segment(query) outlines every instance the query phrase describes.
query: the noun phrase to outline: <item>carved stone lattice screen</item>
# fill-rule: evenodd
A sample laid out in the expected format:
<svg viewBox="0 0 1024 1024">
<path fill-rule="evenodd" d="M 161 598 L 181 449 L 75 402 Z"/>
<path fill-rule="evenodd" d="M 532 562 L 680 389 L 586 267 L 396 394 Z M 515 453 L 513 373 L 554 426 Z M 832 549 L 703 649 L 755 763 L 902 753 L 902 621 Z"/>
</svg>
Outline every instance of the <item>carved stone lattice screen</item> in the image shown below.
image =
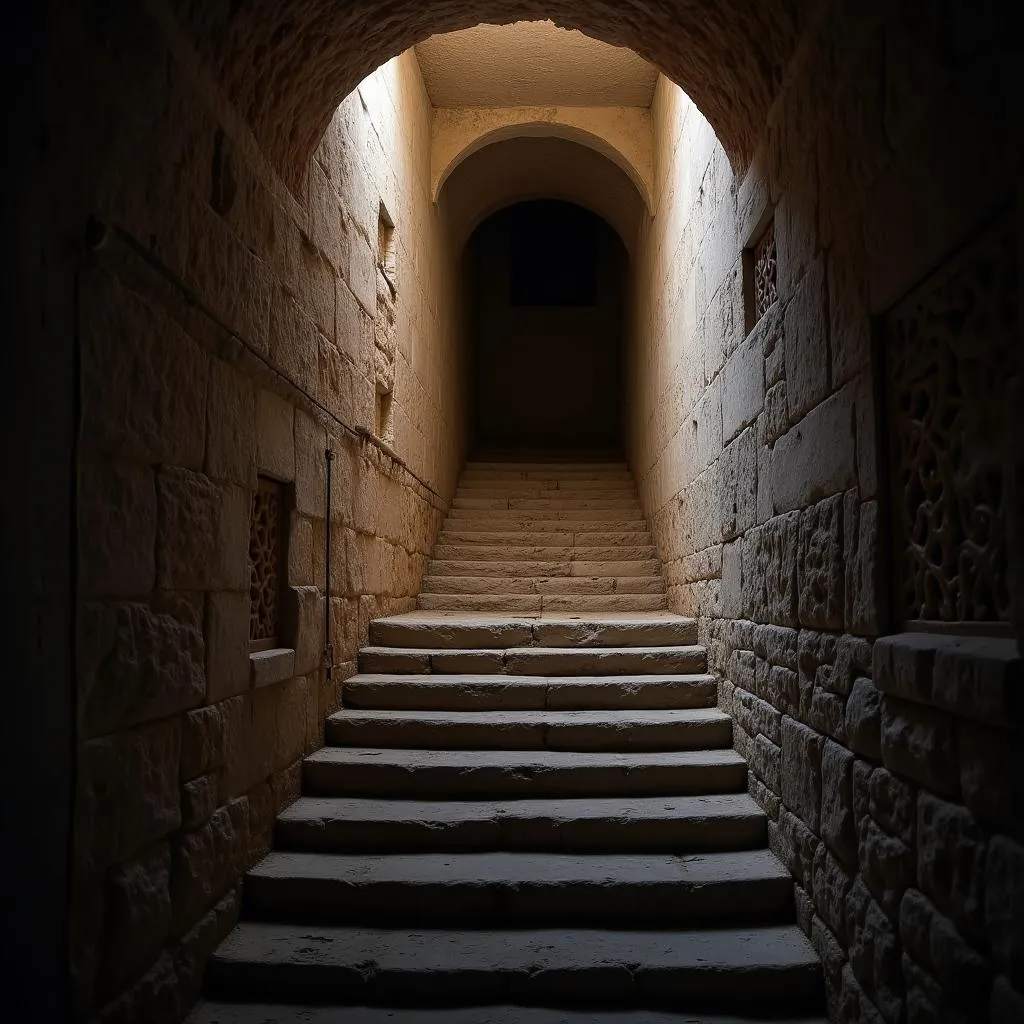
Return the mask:
<svg viewBox="0 0 1024 1024">
<path fill-rule="evenodd" d="M 1010 613 L 1007 574 L 1005 466 L 1012 437 L 1007 382 L 1019 369 L 1017 269 L 1012 221 L 1008 216 L 947 263 L 888 314 L 885 325 L 885 383 L 891 466 L 895 612 L 904 623 L 995 623 L 1008 621 Z"/>
<path fill-rule="evenodd" d="M 281 558 L 282 554 L 282 492 L 280 484 L 261 477 L 251 505 L 249 555 L 250 579 L 250 647 L 255 650 L 278 647 L 278 632 Z"/>
<path fill-rule="evenodd" d="M 776 275 L 777 264 L 774 231 L 774 223 L 770 222 L 767 228 L 752 250 L 753 302 L 754 323 L 758 321 L 776 300 L 777 296 Z"/>
</svg>

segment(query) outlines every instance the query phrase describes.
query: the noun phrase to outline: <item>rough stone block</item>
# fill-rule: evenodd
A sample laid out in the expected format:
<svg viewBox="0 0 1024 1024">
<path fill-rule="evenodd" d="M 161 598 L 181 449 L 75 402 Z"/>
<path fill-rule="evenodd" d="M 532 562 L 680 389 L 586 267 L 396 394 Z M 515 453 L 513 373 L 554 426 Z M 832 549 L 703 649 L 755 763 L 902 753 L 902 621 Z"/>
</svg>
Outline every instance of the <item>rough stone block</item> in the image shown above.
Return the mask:
<svg viewBox="0 0 1024 1024">
<path fill-rule="evenodd" d="M 844 728 L 847 743 L 852 750 L 864 756 L 877 760 L 881 760 L 881 695 L 870 679 L 862 677 L 855 680 L 849 697 L 846 702 Z"/>
<path fill-rule="evenodd" d="M 756 497 L 757 475 L 756 440 L 754 428 L 748 428 L 727 446 L 720 459 L 721 515 L 722 540 L 731 540 L 753 526 L 756 518 Z"/>
<path fill-rule="evenodd" d="M 807 724 L 817 731 L 832 737 L 842 743 L 846 743 L 845 730 L 845 701 L 842 696 L 815 686 L 805 716 Z"/>
<path fill-rule="evenodd" d="M 205 627 L 206 647 L 207 703 L 215 704 L 229 697 L 245 692 L 249 686 L 249 665 L 250 597 L 248 592 L 212 592 L 207 595 Z"/>
<path fill-rule="evenodd" d="M 957 725 L 957 750 L 960 766 L 960 783 L 964 802 L 973 814 L 983 821 L 997 825 L 1018 839 L 1024 837 L 1024 776 L 1021 772 L 1019 759 L 1020 737 L 1016 731 L 989 728 L 961 720 Z"/>
<path fill-rule="evenodd" d="M 785 804 L 805 822 L 815 833 L 819 833 L 821 800 L 821 759 L 825 741 L 823 737 L 788 716 L 782 718 L 782 796 Z"/>
<path fill-rule="evenodd" d="M 747 756 L 753 771 L 756 775 L 770 790 L 774 794 L 779 794 L 781 790 L 780 770 L 781 766 L 781 749 L 765 735 L 759 733 L 754 738 Z"/>
<path fill-rule="evenodd" d="M 295 446 L 294 425 L 295 413 L 293 405 L 285 399 L 265 389 L 259 389 L 256 394 L 255 416 L 256 460 L 259 472 L 281 481 L 291 481 L 295 479 Z"/>
<path fill-rule="evenodd" d="M 763 345 L 761 337 L 756 332 L 739 346 L 726 362 L 722 370 L 722 427 L 723 443 L 728 444 L 742 430 L 755 422 L 762 409 L 765 395 Z"/>
<path fill-rule="evenodd" d="M 803 511 L 800 517 L 797 569 L 799 618 L 801 625 L 819 629 L 841 629 L 843 622 L 843 588 L 844 576 L 842 546 L 842 495 L 834 495 Z"/>
<path fill-rule="evenodd" d="M 782 666 L 770 665 L 762 659 L 757 659 L 757 693 L 780 712 L 796 717 L 799 713 L 800 701 L 798 678 L 795 672 Z"/>
<path fill-rule="evenodd" d="M 885 1020 L 863 990 L 855 977 L 851 966 L 847 963 L 842 969 L 842 987 L 837 999 L 837 1005 L 830 1009 L 830 1017 L 844 1024 L 885 1024 Z"/>
<path fill-rule="evenodd" d="M 859 838 L 859 859 L 862 876 L 869 890 L 892 920 L 898 920 L 900 902 L 905 891 L 914 883 L 915 873 L 914 852 L 899 840 L 890 836 L 870 819 L 866 818 L 861 822 Z"/>
<path fill-rule="evenodd" d="M 864 264 L 863 237 L 857 228 L 844 232 L 829 251 L 827 271 L 833 387 L 839 386 L 870 367 L 871 355 L 871 311 L 867 288 L 867 276 Z"/>
<path fill-rule="evenodd" d="M 155 476 L 151 467 L 105 459 L 83 450 L 78 471 L 78 589 L 84 595 L 142 596 L 149 593 L 154 586 L 157 513 Z"/>
<path fill-rule="evenodd" d="M 185 716 L 181 741 L 180 778 L 185 781 L 219 768 L 225 763 L 225 728 L 227 712 L 226 701 L 219 704 L 196 709 Z"/>
<path fill-rule="evenodd" d="M 933 669 L 932 698 L 935 704 L 965 718 L 999 727 L 1024 727 L 1024 657 L 1019 652 L 1017 642 L 1008 638 L 982 637 L 944 637 L 936 649 Z"/>
<path fill-rule="evenodd" d="M 967 809 L 939 799 L 926 792 L 920 792 L 917 801 L 917 871 L 918 887 L 944 913 L 951 918 L 961 933 L 983 942 L 986 934 L 984 919 L 984 888 L 986 849 L 986 839 L 982 830 Z"/>
<path fill-rule="evenodd" d="M 269 331 L 269 350 L 271 360 L 292 383 L 306 393 L 312 395 L 316 393 L 319 376 L 318 367 L 318 331 L 315 324 L 293 296 L 283 288 L 277 288 L 274 292 L 270 308 Z"/>
<path fill-rule="evenodd" d="M 1024 978 L 1024 847 L 1002 835 L 995 835 L 990 841 L 986 866 L 984 890 L 984 910 L 993 957 L 1001 969 L 1011 978 Z"/>
<path fill-rule="evenodd" d="M 873 678 L 878 689 L 885 693 L 904 699 L 928 704 L 932 703 L 932 674 L 936 648 L 945 639 L 934 634 L 907 633 L 879 638 L 873 646 Z"/>
<path fill-rule="evenodd" d="M 160 612 L 144 604 L 124 604 L 111 609 L 93 609 L 94 614 L 84 614 L 80 623 L 79 671 L 81 727 L 85 736 L 93 736 L 164 717 L 202 703 L 206 687 L 203 637 L 196 625 L 186 617 Z"/>
<path fill-rule="evenodd" d="M 844 498 L 843 525 L 843 559 L 845 579 L 844 595 L 845 599 L 844 622 L 847 631 L 864 636 L 876 636 L 879 632 L 880 613 L 879 602 L 883 593 L 879 581 L 879 552 L 878 501 L 859 502 L 858 491 L 846 491 Z"/>
<path fill-rule="evenodd" d="M 883 699 L 882 726 L 882 758 L 887 768 L 919 783 L 940 794 L 954 796 L 959 793 L 959 768 L 956 753 L 954 723 L 946 714 L 920 705 L 888 696 Z"/>
<path fill-rule="evenodd" d="M 846 897 L 852 883 L 852 878 L 839 861 L 830 853 L 825 844 L 821 842 L 816 849 L 813 864 L 813 876 L 812 891 L 816 909 L 825 923 L 837 934 L 844 937 L 847 933 L 846 916 Z"/>
<path fill-rule="evenodd" d="M 800 717 L 807 720 L 815 691 L 829 691 L 833 677 L 837 646 L 837 639 L 834 635 L 805 629 L 799 631 L 798 642 L 798 675 L 800 698 Z"/>
<path fill-rule="evenodd" d="M 798 630 L 770 624 L 765 624 L 754 627 L 753 648 L 757 655 L 773 665 L 781 666 L 796 671 L 798 664 Z"/>
<path fill-rule="evenodd" d="M 247 377 L 222 360 L 212 360 L 209 378 L 205 470 L 210 479 L 238 484 L 248 489 L 254 488 L 256 475 L 255 428 L 256 401 L 253 386 Z"/>
<path fill-rule="evenodd" d="M 815 261 L 796 288 L 785 312 L 786 362 L 786 380 L 790 422 L 797 422 L 828 396 L 830 375 L 826 294 L 823 260 Z"/>
<path fill-rule="evenodd" d="M 721 601 L 722 614 L 729 617 L 735 617 L 741 614 L 743 609 L 742 562 L 742 544 L 739 540 L 722 545 L 722 552 Z"/>
<path fill-rule="evenodd" d="M 181 938 L 174 952 L 174 969 L 178 984 L 180 1006 L 192 1005 L 200 998 L 204 972 L 212 954 L 238 921 L 241 902 L 237 890 L 229 890 L 227 894 Z"/>
<path fill-rule="evenodd" d="M 295 504 L 295 511 L 303 516 L 324 519 L 326 494 L 325 453 L 327 445 L 326 431 L 299 409 L 294 412 Z"/>
<path fill-rule="evenodd" d="M 852 790 L 854 813 L 858 834 L 863 821 L 868 815 L 870 811 L 870 778 L 874 767 L 867 762 L 857 759 L 854 763 L 852 773 Z"/>
<path fill-rule="evenodd" d="M 168 719 L 158 724 L 88 742 L 80 747 L 75 815 L 76 848 L 81 852 L 79 867 L 84 871 L 99 871 L 114 863 L 124 861 L 179 827 L 181 820 L 180 796 L 178 779 L 182 729 L 180 719 Z"/>
<path fill-rule="evenodd" d="M 850 964 L 856 977 L 882 1015 L 889 1024 L 899 1024 L 902 1018 L 904 998 L 904 988 L 900 944 L 897 927 L 862 887 L 858 898 L 847 899 Z"/>
<path fill-rule="evenodd" d="M 822 786 L 821 837 L 835 855 L 848 868 L 855 868 L 857 860 L 857 834 L 854 814 L 852 784 L 853 754 L 832 740 L 826 740 L 822 755 Z"/>
<path fill-rule="evenodd" d="M 849 696 L 856 678 L 870 675 L 872 667 L 872 646 L 870 641 L 859 637 L 844 635 L 836 638 L 834 667 L 826 687 L 829 691 Z"/>
<path fill-rule="evenodd" d="M 777 746 L 781 741 L 781 725 L 782 713 L 768 702 L 738 687 L 734 693 L 737 700 L 737 719 L 746 731 L 753 736 L 762 733 Z"/>
<path fill-rule="evenodd" d="M 796 570 L 798 527 L 799 517 L 798 512 L 776 517 L 759 527 L 749 530 L 743 537 L 743 554 L 744 604 L 752 619 L 788 626 L 796 626 Z"/>
<path fill-rule="evenodd" d="M 372 317 L 376 315 L 376 268 L 374 256 L 368 243 L 359 232 L 352 235 L 348 272 L 345 276 L 350 289 L 367 314 Z"/>
<path fill-rule="evenodd" d="M 242 590 L 248 587 L 247 559 L 249 527 L 249 496 L 241 487 L 216 484 L 204 475 L 180 468 L 164 468 L 158 475 L 159 524 L 157 552 L 158 583 L 161 588 L 185 590 L 192 589 Z"/>
<path fill-rule="evenodd" d="M 187 831 L 195 830 L 205 824 L 210 818 L 217 807 L 218 783 L 215 772 L 187 781 L 182 788 L 182 828 Z"/>
<path fill-rule="evenodd" d="M 820 843 L 817 837 L 799 817 L 783 806 L 780 810 L 778 818 L 778 827 L 775 833 L 777 838 L 777 847 L 775 851 L 794 877 L 806 890 L 810 891 L 813 880 L 813 865 L 816 851 Z"/>
<path fill-rule="evenodd" d="M 851 488 L 857 484 L 856 454 L 858 450 L 854 427 L 856 390 L 852 385 L 848 385 L 823 401 L 779 438 L 771 452 L 770 464 L 763 469 L 759 464 L 759 511 L 762 480 L 767 476 L 773 512 L 782 512 L 804 508 L 822 498 Z"/>
<path fill-rule="evenodd" d="M 876 768 L 871 774 L 869 781 L 870 812 L 875 821 L 910 848 L 915 846 L 917 827 L 917 795 L 914 789 L 883 768 Z"/>
<path fill-rule="evenodd" d="M 324 643 L 323 636 L 324 617 L 321 593 L 316 586 L 304 587 L 289 587 L 285 593 L 282 605 L 282 635 L 292 641 L 295 653 L 295 674 L 302 675 L 314 671 L 322 664 Z"/>
</svg>

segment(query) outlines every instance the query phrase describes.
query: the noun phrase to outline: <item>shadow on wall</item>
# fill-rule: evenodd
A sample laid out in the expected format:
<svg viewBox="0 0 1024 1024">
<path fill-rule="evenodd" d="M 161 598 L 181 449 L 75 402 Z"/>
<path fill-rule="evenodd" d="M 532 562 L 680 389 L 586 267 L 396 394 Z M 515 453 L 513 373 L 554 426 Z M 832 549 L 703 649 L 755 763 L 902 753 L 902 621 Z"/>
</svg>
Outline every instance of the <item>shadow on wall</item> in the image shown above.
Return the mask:
<svg viewBox="0 0 1024 1024">
<path fill-rule="evenodd" d="M 483 448 L 619 447 L 621 408 L 620 387 L 627 255 L 615 232 L 600 217 L 574 204 L 555 200 L 538 200 L 514 205 L 491 216 L 473 234 L 464 253 L 465 282 L 472 312 L 471 347 L 476 359 L 476 443 Z"/>
</svg>

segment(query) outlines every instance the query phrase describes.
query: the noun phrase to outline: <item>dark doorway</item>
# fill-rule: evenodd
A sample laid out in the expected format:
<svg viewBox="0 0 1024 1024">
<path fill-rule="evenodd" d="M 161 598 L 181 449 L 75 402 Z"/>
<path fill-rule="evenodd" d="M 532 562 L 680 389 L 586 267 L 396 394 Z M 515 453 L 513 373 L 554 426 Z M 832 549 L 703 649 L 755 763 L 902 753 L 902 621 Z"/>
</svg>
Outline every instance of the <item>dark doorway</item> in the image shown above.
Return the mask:
<svg viewBox="0 0 1024 1024">
<path fill-rule="evenodd" d="M 621 436 L 621 366 L 628 257 L 617 235 L 604 220 L 576 204 L 555 200 L 536 200 L 513 205 L 491 216 L 476 229 L 467 246 L 465 260 L 475 372 L 475 446 L 485 450 L 618 450 Z"/>
</svg>

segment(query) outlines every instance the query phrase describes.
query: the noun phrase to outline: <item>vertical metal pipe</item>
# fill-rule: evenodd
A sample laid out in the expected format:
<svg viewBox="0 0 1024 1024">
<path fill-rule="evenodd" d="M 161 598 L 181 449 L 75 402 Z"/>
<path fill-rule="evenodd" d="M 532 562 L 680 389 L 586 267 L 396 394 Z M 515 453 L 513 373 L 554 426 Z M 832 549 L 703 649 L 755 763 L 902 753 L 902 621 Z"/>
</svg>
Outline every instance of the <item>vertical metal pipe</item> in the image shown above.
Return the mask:
<svg viewBox="0 0 1024 1024">
<path fill-rule="evenodd" d="M 331 679 L 333 670 L 333 645 L 331 641 L 331 545 L 332 467 L 334 452 L 328 447 L 325 452 L 326 483 L 325 488 L 325 609 L 324 666 L 327 679 Z"/>
</svg>

